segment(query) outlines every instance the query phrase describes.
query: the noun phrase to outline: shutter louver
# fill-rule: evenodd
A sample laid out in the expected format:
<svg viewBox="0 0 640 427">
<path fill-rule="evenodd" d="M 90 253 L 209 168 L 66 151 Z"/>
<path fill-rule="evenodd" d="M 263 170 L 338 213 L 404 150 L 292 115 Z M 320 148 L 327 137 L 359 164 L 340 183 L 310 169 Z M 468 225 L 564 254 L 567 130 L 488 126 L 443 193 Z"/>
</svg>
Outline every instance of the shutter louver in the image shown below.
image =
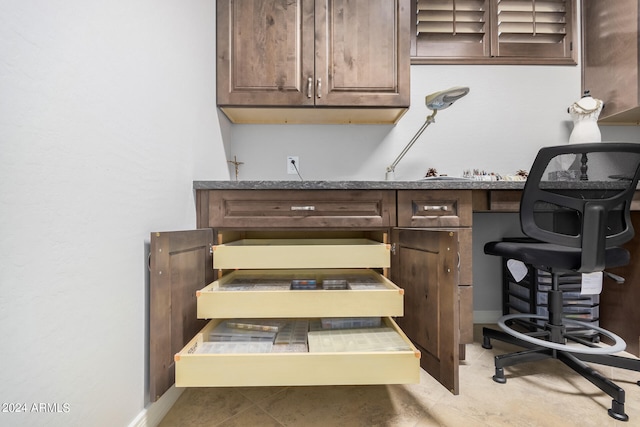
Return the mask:
<svg viewBox="0 0 640 427">
<path fill-rule="evenodd" d="M 498 0 L 498 37 L 499 43 L 530 43 L 553 44 L 561 43 L 565 38 L 567 31 L 567 22 L 565 0 Z"/>
<path fill-rule="evenodd" d="M 417 13 L 417 36 L 424 36 L 427 40 L 436 41 L 482 42 L 485 34 L 485 0 L 418 0 Z"/>
<path fill-rule="evenodd" d="M 488 0 L 416 0 L 416 38 L 419 42 L 418 56 L 453 57 L 482 57 L 487 55 L 489 51 L 488 34 Z"/>
</svg>

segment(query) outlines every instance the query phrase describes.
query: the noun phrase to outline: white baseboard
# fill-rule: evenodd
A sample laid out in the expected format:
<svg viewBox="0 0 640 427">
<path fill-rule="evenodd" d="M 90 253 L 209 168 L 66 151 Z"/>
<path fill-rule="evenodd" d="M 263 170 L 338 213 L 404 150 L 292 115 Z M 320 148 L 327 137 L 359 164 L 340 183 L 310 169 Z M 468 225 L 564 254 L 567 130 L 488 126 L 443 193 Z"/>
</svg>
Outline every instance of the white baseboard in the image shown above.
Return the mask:
<svg viewBox="0 0 640 427">
<path fill-rule="evenodd" d="M 503 315 L 502 311 L 473 311 L 473 318 L 474 324 L 493 324 L 497 323 L 498 318 Z"/>
<path fill-rule="evenodd" d="M 175 385 L 170 388 L 155 402 L 150 404 L 138 414 L 138 415 L 129 425 L 129 427 L 156 427 L 162 420 L 180 396 L 184 390 L 183 388 L 176 388 Z"/>
</svg>

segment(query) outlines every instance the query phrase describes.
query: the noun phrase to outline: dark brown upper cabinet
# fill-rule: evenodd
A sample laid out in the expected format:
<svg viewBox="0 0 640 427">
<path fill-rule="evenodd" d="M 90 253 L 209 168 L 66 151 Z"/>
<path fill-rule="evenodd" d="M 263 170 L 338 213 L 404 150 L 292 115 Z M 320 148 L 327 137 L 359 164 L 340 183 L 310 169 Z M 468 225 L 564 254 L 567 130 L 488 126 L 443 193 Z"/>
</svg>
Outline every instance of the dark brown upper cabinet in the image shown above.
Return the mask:
<svg viewBox="0 0 640 427">
<path fill-rule="evenodd" d="M 410 0 L 217 0 L 217 104 L 233 123 L 394 123 L 404 114 L 410 103 L 409 78 L 410 58 L 409 54 L 410 42 L 409 24 Z"/>
</svg>

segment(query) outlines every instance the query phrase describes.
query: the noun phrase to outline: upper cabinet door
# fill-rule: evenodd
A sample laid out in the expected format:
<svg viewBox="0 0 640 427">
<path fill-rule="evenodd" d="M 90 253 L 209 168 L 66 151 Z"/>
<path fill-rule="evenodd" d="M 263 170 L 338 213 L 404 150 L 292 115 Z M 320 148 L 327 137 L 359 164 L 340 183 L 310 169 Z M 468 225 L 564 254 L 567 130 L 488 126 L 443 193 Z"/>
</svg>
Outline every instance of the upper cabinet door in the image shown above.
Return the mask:
<svg viewBox="0 0 640 427">
<path fill-rule="evenodd" d="M 217 0 L 217 100 L 219 105 L 248 105 L 263 106 L 314 105 L 314 71 L 314 0 Z"/>
<path fill-rule="evenodd" d="M 217 104 L 231 120 L 237 123 L 396 123 L 410 105 L 409 69 L 410 65 L 410 0 L 217 0 Z"/>
<path fill-rule="evenodd" d="M 410 3 L 404 0 L 316 0 L 315 10 L 316 20 L 316 105 L 329 106 L 409 106 L 409 60 L 410 40 L 409 23 Z"/>
</svg>

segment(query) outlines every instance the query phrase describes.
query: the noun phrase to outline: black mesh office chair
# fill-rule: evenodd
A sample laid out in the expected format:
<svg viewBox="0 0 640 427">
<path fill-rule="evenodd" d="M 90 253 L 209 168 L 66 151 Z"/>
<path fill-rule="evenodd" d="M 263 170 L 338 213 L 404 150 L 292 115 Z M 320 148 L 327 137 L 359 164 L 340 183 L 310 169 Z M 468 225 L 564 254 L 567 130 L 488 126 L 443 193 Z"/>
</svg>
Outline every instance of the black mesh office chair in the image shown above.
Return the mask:
<svg viewBox="0 0 640 427">
<path fill-rule="evenodd" d="M 491 349 L 491 338 L 522 346 L 523 351 L 496 356 L 494 382 L 505 383 L 504 368 L 520 363 L 552 358 L 560 360 L 612 397 L 612 406 L 607 413 L 616 420 L 627 421 L 628 417 L 624 410 L 624 390 L 584 362 L 593 363 L 640 371 L 640 360 L 613 355 L 625 349 L 626 343 L 618 336 L 592 323 L 563 317 L 563 286 L 561 276 L 569 272 L 586 273 L 603 272 L 605 268 L 619 267 L 630 263 L 630 253 L 620 246 L 633 237 L 634 231 L 630 219 L 630 206 L 640 175 L 640 144 L 624 143 L 588 143 L 542 148 L 535 159 L 525 185 L 520 204 L 520 219 L 522 230 L 529 239 L 489 242 L 484 246 L 485 253 L 519 261 L 551 274 L 551 289 L 548 295 L 548 315 L 513 313 L 507 313 L 498 320 L 501 331 L 489 328 L 483 328 L 483 347 Z M 625 279 L 614 276 L 620 283 Z"/>
</svg>

